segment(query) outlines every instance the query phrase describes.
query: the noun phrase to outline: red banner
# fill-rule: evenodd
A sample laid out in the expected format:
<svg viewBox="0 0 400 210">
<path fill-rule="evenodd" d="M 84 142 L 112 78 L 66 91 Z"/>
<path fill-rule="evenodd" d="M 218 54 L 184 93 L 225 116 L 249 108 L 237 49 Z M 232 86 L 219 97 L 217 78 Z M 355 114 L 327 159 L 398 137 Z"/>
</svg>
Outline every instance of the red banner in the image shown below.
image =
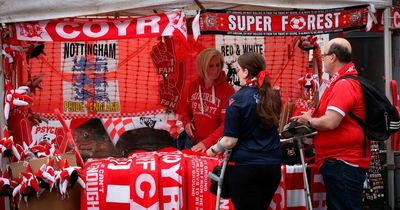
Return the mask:
<svg viewBox="0 0 400 210">
<path fill-rule="evenodd" d="M 173 36 L 174 35 L 187 36 L 186 25 L 186 19 L 184 13 L 180 11 L 178 12 L 171 12 L 135 18 L 128 18 L 113 20 L 91 20 L 85 19 L 84 21 L 80 20 L 67 21 L 53 20 L 16 23 L 15 26 L 17 39 L 21 40 L 32 41 L 88 41 L 99 40 L 122 39 L 144 37 Z"/>
<path fill-rule="evenodd" d="M 160 188 L 160 210 L 179 209 L 186 210 L 186 199 L 185 201 L 187 191 L 186 190 L 186 184 L 187 180 L 185 178 L 185 159 L 180 151 L 176 151 L 174 152 L 159 152 L 159 183 L 158 187 Z"/>
<path fill-rule="evenodd" d="M 166 209 L 199 209 L 208 210 L 215 209 L 216 201 L 216 196 L 209 191 L 210 180 L 207 174 L 221 161 L 216 158 L 187 154 L 169 149 L 164 149 L 163 151 L 134 153 L 127 158 L 92 159 L 86 163 L 84 178 L 87 188 L 81 191 L 81 209 L 117 210 Z M 269 209 L 280 210 L 306 210 L 302 165 L 284 166 L 282 168 L 282 178 Z M 311 188 L 313 195 L 313 209 L 326 210 L 325 192 L 321 175 L 312 167 L 311 176 Z M 220 199 L 220 209 L 230 210 L 234 209 L 230 199 Z"/>
<path fill-rule="evenodd" d="M 287 11 L 234 11 L 208 10 L 200 15 L 199 25 L 201 34 L 216 34 L 239 35 L 266 36 L 301 35 L 317 34 L 330 33 L 361 28 L 366 27 L 368 16 L 368 10 L 366 6 L 360 6 L 356 7 L 343 8 L 324 10 Z"/>
</svg>

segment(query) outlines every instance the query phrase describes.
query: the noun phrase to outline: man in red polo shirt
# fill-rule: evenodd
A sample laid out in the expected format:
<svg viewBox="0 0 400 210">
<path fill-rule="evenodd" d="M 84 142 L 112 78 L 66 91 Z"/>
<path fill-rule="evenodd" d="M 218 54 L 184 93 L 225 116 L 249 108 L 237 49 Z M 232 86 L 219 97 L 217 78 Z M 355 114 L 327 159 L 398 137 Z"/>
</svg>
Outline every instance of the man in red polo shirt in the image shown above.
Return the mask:
<svg viewBox="0 0 400 210">
<path fill-rule="evenodd" d="M 370 161 L 370 145 L 367 141 L 367 147 L 364 146 L 364 137 L 363 130 L 349 114 L 350 111 L 360 118 L 365 121 L 365 105 L 360 82 L 350 79 L 342 79 L 343 76 L 358 74 L 353 63 L 351 61 L 351 46 L 349 42 L 342 38 L 337 38 L 329 41 L 325 47 L 322 56 L 325 68 L 325 72 L 329 74 L 331 78 L 326 88 L 314 113 L 308 112 L 292 118 L 302 124 L 310 125 L 315 128 L 318 132 L 314 139 L 314 143 L 316 152 L 316 162 L 323 177 L 327 195 L 327 203 L 328 209 L 362 209 L 362 204 L 363 184 L 366 178 L 366 174 Z"/>
</svg>

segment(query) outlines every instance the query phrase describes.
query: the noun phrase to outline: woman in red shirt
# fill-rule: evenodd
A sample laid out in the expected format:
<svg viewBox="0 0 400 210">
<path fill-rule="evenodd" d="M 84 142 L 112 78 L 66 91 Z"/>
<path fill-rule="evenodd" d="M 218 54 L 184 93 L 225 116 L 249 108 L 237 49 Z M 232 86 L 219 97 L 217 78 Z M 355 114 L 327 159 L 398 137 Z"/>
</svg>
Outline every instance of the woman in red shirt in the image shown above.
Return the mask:
<svg viewBox="0 0 400 210">
<path fill-rule="evenodd" d="M 189 85 L 187 102 L 183 122 L 185 128 L 185 132 L 181 133 L 178 139 L 177 146 L 180 149 L 190 148 L 194 151 L 198 151 L 205 152 L 207 148 L 216 143 L 218 139 L 222 137 L 226 105 L 229 98 L 234 92 L 233 88 L 228 82 L 224 71 L 222 71 L 224 63 L 224 59 L 221 53 L 217 50 L 213 48 L 202 50 L 198 56 L 196 61 L 198 74 L 199 74 L 198 78 Z"/>
</svg>

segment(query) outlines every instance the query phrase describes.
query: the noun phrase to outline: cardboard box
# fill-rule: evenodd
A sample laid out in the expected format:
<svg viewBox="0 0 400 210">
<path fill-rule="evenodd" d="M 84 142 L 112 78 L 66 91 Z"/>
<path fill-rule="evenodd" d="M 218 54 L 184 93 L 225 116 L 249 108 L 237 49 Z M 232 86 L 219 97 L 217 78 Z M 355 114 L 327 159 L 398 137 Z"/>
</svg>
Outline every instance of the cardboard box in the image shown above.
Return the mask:
<svg viewBox="0 0 400 210">
<path fill-rule="evenodd" d="M 60 210 L 80 210 L 80 192 L 81 186 L 76 183 L 73 188 L 67 189 L 69 196 L 70 197 L 62 198 L 60 194 L 57 190 L 53 188 L 52 193 L 47 190 L 41 194 L 39 198 L 35 196 L 29 197 L 27 205 L 22 199 L 20 205 L 20 210 L 51 210 L 55 209 Z M 10 164 L 13 176 L 19 176 L 21 172 L 25 171 L 26 169 L 27 162 L 22 161 L 20 162 L 15 162 Z M 49 158 L 42 158 L 29 161 L 34 173 L 44 164 L 47 163 Z M 60 155 L 62 160 L 67 159 L 71 166 L 75 166 L 76 162 L 75 153 L 66 153 L 61 155 Z M 54 166 L 55 170 L 59 169 L 58 162 L 55 161 Z"/>
</svg>

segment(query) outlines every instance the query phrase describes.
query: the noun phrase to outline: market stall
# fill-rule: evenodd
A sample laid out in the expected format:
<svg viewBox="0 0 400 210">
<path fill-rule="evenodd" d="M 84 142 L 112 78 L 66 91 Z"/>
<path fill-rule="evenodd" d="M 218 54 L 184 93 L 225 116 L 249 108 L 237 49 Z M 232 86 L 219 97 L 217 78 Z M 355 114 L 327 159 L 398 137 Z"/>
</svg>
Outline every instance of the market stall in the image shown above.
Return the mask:
<svg viewBox="0 0 400 210">
<path fill-rule="evenodd" d="M 298 47 L 299 35 L 308 35 L 347 30 L 365 27 L 368 21 L 368 8 L 359 5 L 372 4 L 379 8 L 385 8 L 391 5 L 388 1 L 330 1 L 319 4 L 314 1 L 295 3 L 291 1 L 267 1 L 247 3 L 243 5 L 235 1 L 214 1 L 210 2 L 194 1 L 169 1 L 155 4 L 147 1 L 99 1 L 96 6 L 82 1 L 44 1 L 40 2 L 16 1 L 4 1 L 0 8 L 0 23 L 14 23 L 3 28 L 3 32 L 12 34 L 14 42 L 6 39 L 1 40 L 12 50 L 3 49 L 5 53 L 4 66 L 6 80 L 11 82 L 12 86 L 3 84 L 5 93 L 16 91 L 18 87 L 24 84 L 41 84 L 34 94 L 29 94 L 20 107 L 29 104 L 29 109 L 9 109 L 8 122 L 2 120 L 2 126 L 7 125 L 12 128 L 26 127 L 13 134 L 16 141 L 23 139 L 28 143 L 54 141 L 60 146 L 65 139 L 70 140 L 68 133 L 61 125 L 53 111 L 59 108 L 70 129 L 77 129 L 91 118 L 100 118 L 111 147 L 119 142 L 125 131 L 146 127 L 170 131 L 171 135 L 176 135 L 181 128 L 178 119 L 187 84 L 196 76 L 194 58 L 200 50 L 209 47 L 214 47 L 222 51 L 226 59 L 226 74 L 234 72 L 234 63 L 237 56 L 247 51 L 256 51 L 264 55 L 271 71 L 275 86 L 279 88 L 285 100 L 295 100 L 303 91 L 297 80 L 306 75 L 309 62 L 309 52 Z M 191 29 L 186 30 L 187 17 L 193 17 L 198 13 L 182 11 L 203 9 L 227 9 L 256 11 L 271 10 L 276 12 L 262 12 L 258 15 L 264 24 L 257 25 L 258 16 L 247 20 L 255 25 L 247 24 L 250 30 L 239 31 L 244 25 L 239 22 L 241 13 L 236 13 L 237 28 L 225 31 L 215 27 L 226 22 L 219 23 L 218 17 L 229 15 L 221 12 L 201 13 L 200 22 L 207 23 L 206 27 L 200 24 L 199 31 L 191 33 Z M 279 192 L 282 196 L 274 199 L 272 209 L 305 209 L 305 199 L 290 197 L 302 192 L 303 187 L 301 184 L 290 191 Z M 146 153 L 146 158 L 137 155 L 132 157 L 127 162 L 139 164 L 138 158 L 157 163 L 157 167 L 162 167 L 163 154 Z M 316 19 L 312 22 L 306 12 L 284 12 L 292 8 L 314 8 L 331 10 L 313 11 Z M 385 23 L 385 53 L 390 53 L 389 23 Z M 320 187 L 315 187 L 315 206 L 323 205 L 322 191 Z M 385 60 L 385 73 L 386 81 L 391 81 L 391 60 Z M 130 198 L 106 197 L 118 203 L 130 202 Z M 394 165 L 390 155 L 392 150 L 388 147 L 388 164 Z M 320 180 L 314 171 L 312 178 L 317 186 Z M 323 17 L 321 21 L 332 24 L 319 25 L 318 13 Z M 31 121 L 27 116 L 37 120 L 37 124 L 29 128 Z M 389 202 L 393 202 L 393 189 L 389 189 Z M 51 119 L 49 123 L 41 123 L 41 116 Z M 180 208 L 187 202 L 184 198 L 177 203 Z M 226 35 L 197 35 L 209 33 L 215 34 L 217 31 Z M 158 201 L 156 197 L 153 203 L 140 204 L 149 207 Z M 78 135 L 73 137 L 77 142 L 84 137 Z M 196 161 L 197 155 L 184 162 Z M 361 14 L 353 21 L 351 14 Z M 188 158 L 179 153 L 179 160 Z M 233 74 L 230 81 L 234 86 L 235 79 Z M 218 162 L 214 160 L 208 170 Z M 264 32 L 255 31 L 259 26 Z M 273 17 L 268 25 L 268 17 Z M 346 20 L 342 19 L 343 15 L 348 16 Z M 169 202 L 164 198 L 164 205 Z M 194 205 L 202 206 L 201 202 Z M 176 11 L 170 9 L 185 9 Z M 384 59 L 390 59 L 390 54 Z M 388 172 L 393 176 L 393 170 Z M 275 22 L 276 18 L 282 22 Z"/>
</svg>

